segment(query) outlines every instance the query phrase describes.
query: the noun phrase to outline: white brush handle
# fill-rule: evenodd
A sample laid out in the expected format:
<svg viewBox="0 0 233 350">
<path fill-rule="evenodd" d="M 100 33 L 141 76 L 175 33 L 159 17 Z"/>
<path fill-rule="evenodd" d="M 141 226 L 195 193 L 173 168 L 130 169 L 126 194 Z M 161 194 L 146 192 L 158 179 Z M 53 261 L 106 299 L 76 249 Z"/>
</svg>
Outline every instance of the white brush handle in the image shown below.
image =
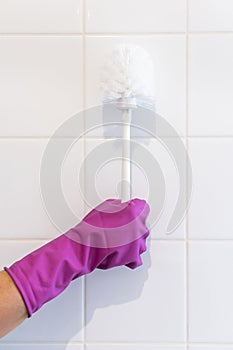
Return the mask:
<svg viewBox="0 0 233 350">
<path fill-rule="evenodd" d="M 121 198 L 122 202 L 125 202 L 131 199 L 131 188 L 130 184 L 131 178 L 131 171 L 130 156 L 131 158 L 130 149 L 130 127 L 132 110 L 130 109 L 123 109 L 122 112 L 122 166 L 122 170 L 121 177 L 122 175 L 121 190 Z"/>
</svg>

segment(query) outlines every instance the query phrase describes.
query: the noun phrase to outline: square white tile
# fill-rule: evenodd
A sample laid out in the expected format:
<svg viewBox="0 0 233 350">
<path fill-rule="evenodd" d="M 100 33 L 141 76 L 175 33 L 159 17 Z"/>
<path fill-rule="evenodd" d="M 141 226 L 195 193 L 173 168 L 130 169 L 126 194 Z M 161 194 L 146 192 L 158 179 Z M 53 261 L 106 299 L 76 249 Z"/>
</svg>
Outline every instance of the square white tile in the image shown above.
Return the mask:
<svg viewBox="0 0 233 350">
<path fill-rule="evenodd" d="M 155 68 L 155 92 L 156 112 L 160 115 L 170 124 L 176 129 L 179 135 L 185 135 L 185 77 L 186 73 L 185 68 L 185 37 L 182 35 L 168 35 L 164 36 L 158 35 L 153 36 L 94 36 L 87 36 L 86 41 L 86 107 L 101 106 L 102 102 L 100 87 L 100 72 L 107 54 L 109 54 L 116 45 L 124 43 L 129 43 L 143 47 L 151 55 Z M 101 112 L 97 107 L 92 114 L 98 121 L 98 117 L 100 126 L 103 122 Z M 103 131 L 95 130 L 88 135 L 103 136 Z"/>
<path fill-rule="evenodd" d="M 144 342 L 185 342 L 185 247 L 184 243 L 178 242 L 157 242 L 151 241 L 150 254 L 146 253 L 143 255 L 144 265 L 136 270 L 132 271 L 124 267 L 118 268 L 108 271 L 96 271 L 92 275 L 87 277 L 86 294 L 87 311 L 86 318 L 86 338 L 87 342 Z"/>
<path fill-rule="evenodd" d="M 6 2 L 1 0 L 0 5 L 0 33 L 74 33 L 78 33 L 82 31 L 82 0 L 61 0 L 57 1 L 49 0 L 42 0 L 39 2 L 35 1 L 23 0 L 20 3 L 16 0 L 11 0 Z"/>
<path fill-rule="evenodd" d="M 53 238 L 73 225 L 82 218 L 83 210 L 83 204 L 81 196 L 78 190 L 76 174 L 83 158 L 83 150 L 82 141 L 79 141 L 73 151 L 64 159 L 63 164 L 59 165 L 58 160 L 65 158 L 63 154 L 73 140 L 71 139 L 57 139 L 52 151 L 53 152 L 49 154 L 47 144 L 48 140 L 16 139 L 2 139 L 0 142 L 0 157 L 1 165 L 0 184 L 1 192 L 0 207 L 2 215 L 0 231 L 0 237 L 8 239 L 29 238 Z M 47 158 L 47 165 L 42 172 L 42 159 Z"/>
<path fill-rule="evenodd" d="M 232 116 L 233 108 L 233 101 L 232 97 L 233 91 L 233 84 L 232 86 L 233 75 L 232 63 L 233 57 L 233 35 L 190 35 L 189 66 L 189 135 L 205 135 L 210 136 L 221 135 L 219 136 L 233 135 L 233 120 Z"/>
<path fill-rule="evenodd" d="M 194 31 L 233 31 L 233 4 L 231 0 L 189 0 L 189 30 Z"/>
<path fill-rule="evenodd" d="M 122 0 L 117 1 L 111 0 L 103 0 L 99 1 L 91 0 L 86 0 L 86 28 L 87 32 L 160 32 L 185 31 L 186 25 L 186 4 L 185 0 L 144 0 L 146 1 Z"/>
<path fill-rule="evenodd" d="M 131 174 L 132 198 L 142 198 L 147 200 L 150 206 L 150 213 L 148 220 L 152 238 L 173 239 L 175 238 L 184 239 L 186 234 L 185 225 L 185 218 L 182 222 L 182 215 L 177 214 L 183 210 L 182 214 L 184 214 L 185 204 L 185 193 L 182 195 L 182 188 L 185 192 L 186 187 L 185 161 L 184 148 L 178 151 L 178 145 L 184 144 L 182 139 L 176 139 L 162 138 L 160 142 L 158 139 L 145 139 L 133 138 L 131 147 L 132 155 L 131 157 L 132 161 Z M 86 152 L 85 161 L 86 173 L 85 177 L 86 185 L 86 198 L 88 205 L 88 210 L 108 198 L 120 198 L 121 194 L 121 159 L 122 145 L 120 139 L 113 139 L 109 140 L 99 139 L 86 139 Z M 167 235 L 168 227 L 173 215 L 174 214 L 176 224 L 180 223 L 177 228 L 171 222 L 172 232 Z M 180 195 L 179 204 L 176 203 Z"/>
<path fill-rule="evenodd" d="M 191 242 L 189 248 L 189 338 L 190 342 L 205 343 L 233 343 L 232 327 L 233 317 L 233 305 L 232 296 L 233 284 L 231 276 L 232 272 L 233 257 L 232 253 L 233 247 L 233 242 L 207 242 L 209 243 Z"/>
<path fill-rule="evenodd" d="M 81 37 L 51 37 L 28 36 L 26 37 L 0 37 L 0 74 L 1 78 L 0 85 L 0 93 L 1 97 L 0 106 L 0 123 L 1 125 L 0 136 L 50 136 L 62 123 L 82 109 L 82 41 Z"/>
<path fill-rule="evenodd" d="M 82 341 L 83 337 L 83 332 L 82 315 L 83 309 L 82 278 L 73 282 L 60 296 L 46 304 L 36 313 L 17 328 L 6 336 L 2 338 L 0 344 L 3 342 L 11 343 L 24 342 L 57 342 Z M 46 242 L 41 241 L 33 242 L 2 242 L 0 249 L 0 267 L 9 266 L 15 261 L 21 258 L 25 255 L 36 249 Z"/>
<path fill-rule="evenodd" d="M 232 206 L 232 197 L 233 183 L 232 185 L 233 169 L 232 163 L 233 139 L 213 138 L 195 138 L 189 140 L 189 149 L 193 175 L 193 191 L 190 208 L 188 213 L 189 221 L 189 237 L 195 239 L 233 239 Z"/>
</svg>

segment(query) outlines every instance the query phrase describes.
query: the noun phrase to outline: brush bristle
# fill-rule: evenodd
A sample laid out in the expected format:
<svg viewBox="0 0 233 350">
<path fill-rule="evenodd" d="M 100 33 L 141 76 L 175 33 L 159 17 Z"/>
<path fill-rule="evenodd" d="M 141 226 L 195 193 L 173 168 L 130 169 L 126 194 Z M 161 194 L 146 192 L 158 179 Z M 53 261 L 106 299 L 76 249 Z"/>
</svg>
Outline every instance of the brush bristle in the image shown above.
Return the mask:
<svg viewBox="0 0 233 350">
<path fill-rule="evenodd" d="M 113 102 L 121 99 L 136 98 L 136 100 L 140 99 L 145 100 L 152 100 L 154 96 L 154 68 L 152 60 L 146 50 L 138 46 L 125 44 L 126 45 L 118 45 L 107 58 L 101 72 L 101 87 L 103 94 L 103 102 Z"/>
</svg>

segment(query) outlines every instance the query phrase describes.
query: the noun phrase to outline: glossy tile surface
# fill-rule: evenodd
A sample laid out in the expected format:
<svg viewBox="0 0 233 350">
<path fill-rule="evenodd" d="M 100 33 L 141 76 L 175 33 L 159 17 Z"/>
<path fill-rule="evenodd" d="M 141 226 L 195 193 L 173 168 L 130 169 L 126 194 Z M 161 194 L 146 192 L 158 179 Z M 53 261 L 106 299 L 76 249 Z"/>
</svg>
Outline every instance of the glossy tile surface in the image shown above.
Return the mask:
<svg viewBox="0 0 233 350">
<path fill-rule="evenodd" d="M 192 31 L 232 31 L 233 27 L 233 4 L 231 0 L 189 0 L 189 29 Z"/>
<path fill-rule="evenodd" d="M 233 187 L 232 182 L 233 170 L 230 159 L 232 158 L 233 146 L 233 141 L 231 138 L 227 139 L 217 138 L 194 138 L 189 141 L 189 152 L 192 165 L 193 180 L 193 190 L 190 208 L 189 209 L 189 237 L 193 239 L 233 239 L 232 207 L 232 193 Z"/>
<path fill-rule="evenodd" d="M 181 31 L 185 31 L 186 18 L 185 17 L 186 4 L 184 0 L 147 0 L 143 2 L 142 1 L 124 0 L 117 1 L 111 0 L 102 0 L 98 1 L 92 0 L 86 0 L 86 28 L 87 32 L 160 32 Z"/>
<path fill-rule="evenodd" d="M 48 146 L 48 140 L 40 139 L 2 139 L 0 142 L 0 157 L 2 169 L 0 175 L 0 183 L 1 193 L 0 206 L 2 215 L 0 231 L 1 238 L 12 239 L 29 238 L 27 239 L 53 238 L 73 226 L 82 216 L 83 204 L 79 190 L 79 184 L 75 174 L 79 172 L 79 167 L 83 158 L 83 150 L 82 141 L 78 141 L 66 158 L 65 157 L 66 149 L 69 149 L 72 139 L 57 139 L 54 144 L 52 151 Z M 60 159 L 60 165 L 56 162 Z"/>
<path fill-rule="evenodd" d="M 233 122 L 232 115 L 233 109 L 232 90 L 233 92 L 232 84 L 233 74 L 232 70 L 233 48 L 233 34 L 222 36 L 220 34 L 212 35 L 207 34 L 203 35 L 190 35 L 189 44 L 189 131 L 189 135 L 200 136 L 226 136 L 233 135 Z"/>
<path fill-rule="evenodd" d="M 162 243 L 151 241 L 149 247 L 150 255 L 145 253 L 143 258 L 144 266 L 134 271 L 124 268 L 120 268 L 110 271 L 97 271 L 87 278 L 87 293 L 86 297 L 87 305 L 86 313 L 87 341 L 93 342 L 97 341 L 110 342 L 163 342 L 165 338 L 171 342 L 181 342 L 185 341 L 185 247 L 184 243 L 172 243 L 168 242 Z"/>
<path fill-rule="evenodd" d="M 233 242 L 204 242 L 192 242 L 189 247 L 190 260 L 189 261 L 189 333 L 191 342 L 206 343 L 232 343 L 233 339 L 231 326 L 232 322 L 233 307 L 232 302 L 232 290 L 233 286 L 231 277 L 232 263 L 233 258 L 232 256 Z"/>
<path fill-rule="evenodd" d="M 32 137 L 45 136 L 51 136 L 60 125 L 72 116 L 80 111 L 82 107 L 82 39 L 78 37 L 27 36 L 19 37 L 0 37 L 0 50 L 1 54 L 0 65 L 0 93 L 1 97 L 0 106 L 0 136 L 28 136 Z"/>
<path fill-rule="evenodd" d="M 40 0 L 39 2 L 35 1 L 23 0 L 19 2 L 16 0 L 12 0 L 8 1 L 0 1 L 0 33 L 75 33 L 80 33 L 82 30 L 82 0 L 61 0 L 57 1 L 51 0 Z"/>
</svg>

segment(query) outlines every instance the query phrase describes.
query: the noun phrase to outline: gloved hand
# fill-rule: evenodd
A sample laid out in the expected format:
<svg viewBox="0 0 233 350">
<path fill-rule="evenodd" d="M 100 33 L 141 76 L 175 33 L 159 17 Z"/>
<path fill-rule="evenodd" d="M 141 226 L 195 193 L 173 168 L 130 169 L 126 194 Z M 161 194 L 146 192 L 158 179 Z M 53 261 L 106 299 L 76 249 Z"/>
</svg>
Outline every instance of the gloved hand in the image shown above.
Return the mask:
<svg viewBox="0 0 233 350">
<path fill-rule="evenodd" d="M 70 282 L 76 278 L 89 273 L 96 268 L 102 269 L 106 269 L 121 265 L 125 265 L 132 269 L 136 268 L 142 264 L 140 255 L 146 250 L 146 238 L 150 234 L 145 222 L 149 211 L 149 207 L 145 200 L 134 199 L 124 203 L 119 200 L 111 199 L 104 202 L 91 211 L 81 222 L 64 234 L 60 236 L 21 259 L 8 268 L 5 269 L 14 281 L 18 288 L 24 300 L 28 313 L 29 317 L 40 308 L 45 303 L 57 296 L 68 286 Z"/>
</svg>

